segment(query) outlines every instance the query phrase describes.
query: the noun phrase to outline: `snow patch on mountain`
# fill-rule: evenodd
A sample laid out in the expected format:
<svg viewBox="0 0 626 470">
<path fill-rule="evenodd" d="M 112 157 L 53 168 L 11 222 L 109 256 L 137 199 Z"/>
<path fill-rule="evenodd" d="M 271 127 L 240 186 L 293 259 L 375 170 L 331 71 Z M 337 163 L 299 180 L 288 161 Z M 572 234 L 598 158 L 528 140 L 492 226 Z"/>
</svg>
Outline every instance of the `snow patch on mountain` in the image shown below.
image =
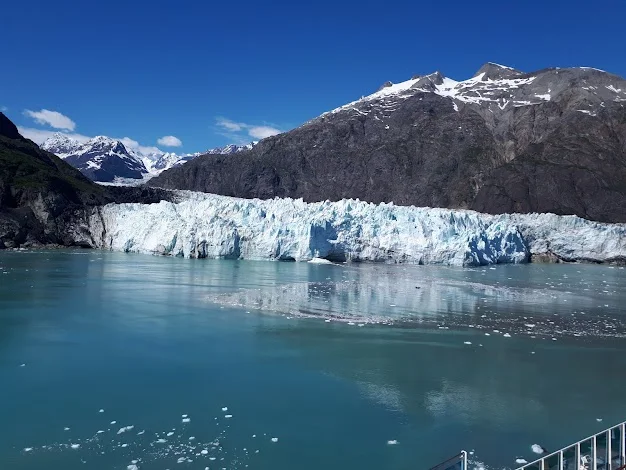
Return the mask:
<svg viewBox="0 0 626 470">
<path fill-rule="evenodd" d="M 613 259 L 626 259 L 626 225 L 594 223 L 574 216 L 558 216 L 551 214 L 519 214 L 488 215 L 471 211 L 423 208 L 382 203 L 378 205 L 354 200 L 331 202 L 306 203 L 299 199 L 251 200 L 184 191 L 177 191 L 179 201 L 175 203 L 163 201 L 157 204 L 111 204 L 94 210 L 89 229 L 97 247 L 119 251 L 148 253 L 196 258 L 266 259 L 308 261 L 321 258 L 333 261 L 367 261 L 464 266 L 527 262 L 531 254 L 552 254 L 566 260 L 582 259 L 601 262 Z"/>
</svg>

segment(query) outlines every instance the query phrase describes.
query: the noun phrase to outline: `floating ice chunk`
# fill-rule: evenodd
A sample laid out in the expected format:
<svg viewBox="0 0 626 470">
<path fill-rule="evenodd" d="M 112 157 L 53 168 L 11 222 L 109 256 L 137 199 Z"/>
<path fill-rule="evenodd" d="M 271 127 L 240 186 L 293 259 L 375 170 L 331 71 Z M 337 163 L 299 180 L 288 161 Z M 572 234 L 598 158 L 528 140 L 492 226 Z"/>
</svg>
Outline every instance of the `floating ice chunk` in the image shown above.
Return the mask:
<svg viewBox="0 0 626 470">
<path fill-rule="evenodd" d="M 135 427 L 131 425 L 132 426 L 128 426 L 122 427 L 120 428 L 117 433 L 118 435 L 124 433 L 133 429 Z"/>
<path fill-rule="evenodd" d="M 184 423 L 188 423 L 190 422 L 190 418 L 183 418 L 182 421 Z"/>
<path fill-rule="evenodd" d="M 140 468 L 135 464 L 131 464 L 127 466 L 127 470 L 137 470 Z"/>
<path fill-rule="evenodd" d="M 27 364 L 23 363 L 19 366 L 21 367 L 25 367 L 26 365 Z"/>
<path fill-rule="evenodd" d="M 100 430 L 95 434 L 101 434 L 105 432 L 104 430 Z"/>
<path fill-rule="evenodd" d="M 80 444 L 71 444 L 70 447 L 75 450 L 80 448 Z"/>
<path fill-rule="evenodd" d="M 71 429 L 69 427 L 65 427 L 64 430 L 64 431 L 68 431 Z"/>
<path fill-rule="evenodd" d="M 485 336 L 490 336 L 490 333 L 485 333 Z"/>
<path fill-rule="evenodd" d="M 216 457 L 209 457 L 209 460 L 214 461 L 216 460 Z"/>
<path fill-rule="evenodd" d="M 143 430 L 139 432 L 138 431 L 137 435 L 141 435 L 145 434 L 145 430 Z"/>
<path fill-rule="evenodd" d="M 24 448 L 23 451 L 26 452 L 30 452 L 34 449 L 31 447 L 26 447 L 28 448 Z"/>
<path fill-rule="evenodd" d="M 531 447 L 531 449 L 534 453 L 538 454 L 542 454 L 546 452 L 545 447 L 544 449 L 541 445 L 535 444 L 534 443 Z"/>
<path fill-rule="evenodd" d="M 598 422 L 602 422 L 604 420 L 601 418 L 596 418 L 597 423 Z"/>
<path fill-rule="evenodd" d="M 123 448 L 125 448 L 129 446 L 127 445 L 129 444 L 125 443 L 120 446 Z"/>
<path fill-rule="evenodd" d="M 327 259 L 315 257 L 308 261 L 308 262 L 312 264 L 333 264 L 331 261 L 327 260 Z"/>
<path fill-rule="evenodd" d="M 505 333 L 503 336 L 504 337 L 509 338 L 512 336 L 508 333 Z"/>
<path fill-rule="evenodd" d="M 183 414 L 182 417 L 182 418 L 186 418 L 189 416 L 187 414 Z"/>
<path fill-rule="evenodd" d="M 271 442 L 275 443 L 278 442 L 278 438 L 274 437 L 272 437 L 271 440 Z"/>
<path fill-rule="evenodd" d="M 252 437 L 255 438 L 256 438 L 256 434 L 253 434 Z"/>
<path fill-rule="evenodd" d="M 179 457 L 177 461 L 178 464 L 184 463 L 186 461 L 186 457 Z"/>
<path fill-rule="evenodd" d="M 234 416 L 230 414 L 228 414 L 224 416 L 226 419 L 232 418 Z"/>
<path fill-rule="evenodd" d="M 221 411 L 222 410 L 224 412 L 228 411 L 228 407 L 222 407 Z"/>
<path fill-rule="evenodd" d="M 117 421 L 111 421 L 110 424 L 113 425 L 117 423 Z"/>
<path fill-rule="evenodd" d="M 106 411 L 104 409 L 100 409 L 99 412 L 99 413 L 103 413 Z"/>
<path fill-rule="evenodd" d="M 537 325 L 533 324 L 525 324 L 524 326 L 528 328 L 533 328 Z"/>
<path fill-rule="evenodd" d="M 162 438 L 159 439 L 155 442 L 161 444 L 168 442 L 167 441 L 167 440 Z"/>
<path fill-rule="evenodd" d="M 522 458 L 517 458 L 515 462 L 517 463 L 515 464 L 519 464 L 522 465 L 528 463 L 527 460 L 526 460 Z"/>
<path fill-rule="evenodd" d="M 170 436 L 174 435 L 174 432 L 171 432 L 171 431 L 166 434 L 167 437 L 172 437 Z"/>
<path fill-rule="evenodd" d="M 388 440 L 387 443 L 389 445 L 397 445 L 398 443 L 398 441 L 394 439 L 395 440 Z"/>
<path fill-rule="evenodd" d="M 196 439 L 194 438 L 196 437 L 192 436 L 187 440 L 192 441 Z"/>
<path fill-rule="evenodd" d="M 200 453 L 203 455 L 207 455 L 208 454 L 208 450 L 206 449 L 202 449 Z"/>
</svg>

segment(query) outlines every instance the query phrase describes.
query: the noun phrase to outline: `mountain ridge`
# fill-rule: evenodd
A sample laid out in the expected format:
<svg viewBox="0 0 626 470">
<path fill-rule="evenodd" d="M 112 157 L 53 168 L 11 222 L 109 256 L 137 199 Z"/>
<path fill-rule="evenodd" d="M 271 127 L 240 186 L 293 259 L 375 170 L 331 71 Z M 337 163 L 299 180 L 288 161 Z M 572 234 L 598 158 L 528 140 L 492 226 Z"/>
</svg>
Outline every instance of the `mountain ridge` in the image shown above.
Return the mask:
<svg viewBox="0 0 626 470">
<path fill-rule="evenodd" d="M 329 111 L 293 130 L 260 141 L 253 149 L 227 159 L 217 156 L 204 155 L 181 167 L 168 170 L 150 181 L 149 185 L 172 189 L 186 189 L 247 198 L 300 197 L 309 202 L 355 198 L 371 202 L 392 202 L 405 205 L 468 209 L 491 213 L 516 212 L 549 212 L 575 215 L 604 222 L 626 222 L 626 81 L 622 78 L 594 68 L 552 68 L 526 73 L 494 64 L 486 64 L 471 78 L 460 82 L 436 73 L 385 86 L 375 93 Z"/>
</svg>

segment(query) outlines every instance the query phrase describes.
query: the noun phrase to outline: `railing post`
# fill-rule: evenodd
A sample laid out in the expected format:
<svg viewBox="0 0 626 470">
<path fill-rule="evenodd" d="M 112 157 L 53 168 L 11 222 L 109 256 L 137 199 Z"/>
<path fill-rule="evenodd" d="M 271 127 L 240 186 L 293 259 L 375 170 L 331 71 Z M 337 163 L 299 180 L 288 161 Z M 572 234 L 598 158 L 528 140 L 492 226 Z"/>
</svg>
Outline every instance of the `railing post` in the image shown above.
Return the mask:
<svg viewBox="0 0 626 470">
<path fill-rule="evenodd" d="M 613 468 L 612 449 L 612 444 L 611 439 L 612 429 L 608 429 L 605 433 L 606 435 L 606 439 L 607 445 L 605 450 L 606 458 L 605 470 L 612 470 Z"/>
<path fill-rule="evenodd" d="M 576 464 L 575 470 L 580 470 L 581 468 L 581 460 L 580 445 L 580 441 L 576 443 L 575 452 L 575 466 Z"/>
<path fill-rule="evenodd" d="M 595 434 L 592 438 L 591 460 L 592 460 L 591 470 L 597 470 L 597 446 L 596 448 L 597 442 L 596 436 Z"/>
<path fill-rule="evenodd" d="M 559 452 L 559 459 L 558 470 L 564 470 L 564 455 L 562 450 L 560 451 Z"/>
<path fill-rule="evenodd" d="M 620 444 L 619 448 L 620 456 L 620 466 L 626 464 L 626 437 L 625 433 L 626 429 L 625 423 L 621 423 L 620 426 Z"/>
<path fill-rule="evenodd" d="M 467 470 L 467 452 L 463 450 L 461 451 L 462 457 L 462 468 L 463 470 Z"/>
</svg>

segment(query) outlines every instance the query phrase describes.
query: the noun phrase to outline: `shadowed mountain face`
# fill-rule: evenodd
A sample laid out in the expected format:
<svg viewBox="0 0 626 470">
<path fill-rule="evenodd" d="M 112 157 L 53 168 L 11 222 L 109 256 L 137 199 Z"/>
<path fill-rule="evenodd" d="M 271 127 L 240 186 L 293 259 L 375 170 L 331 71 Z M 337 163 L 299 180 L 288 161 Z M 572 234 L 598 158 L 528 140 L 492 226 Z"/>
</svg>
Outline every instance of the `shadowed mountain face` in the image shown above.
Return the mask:
<svg viewBox="0 0 626 470">
<path fill-rule="evenodd" d="M 188 189 L 249 198 L 295 197 L 310 201 L 356 198 L 377 203 L 392 201 L 396 204 L 471 209 L 492 213 L 515 212 L 553 212 L 559 214 L 575 214 L 589 219 L 611 222 L 626 222 L 626 80 L 592 68 L 548 69 L 528 74 L 495 64 L 486 64 L 469 80 L 457 82 L 437 73 L 417 77 L 399 84 L 386 83 L 378 92 L 325 114 L 292 131 L 265 139 L 249 151 L 228 156 L 214 155 L 201 156 L 183 166 L 167 170 L 148 184 L 165 188 Z"/>
<path fill-rule="evenodd" d="M 20 135 L 16 127 L 4 114 L 0 112 L 0 248 L 46 244 L 91 246 L 90 236 L 86 226 L 86 219 L 92 207 L 110 202 L 157 202 L 170 196 L 163 191 L 147 188 L 131 188 L 103 187 L 93 183 L 74 168 L 53 154 L 40 149 L 36 144 Z"/>
</svg>

